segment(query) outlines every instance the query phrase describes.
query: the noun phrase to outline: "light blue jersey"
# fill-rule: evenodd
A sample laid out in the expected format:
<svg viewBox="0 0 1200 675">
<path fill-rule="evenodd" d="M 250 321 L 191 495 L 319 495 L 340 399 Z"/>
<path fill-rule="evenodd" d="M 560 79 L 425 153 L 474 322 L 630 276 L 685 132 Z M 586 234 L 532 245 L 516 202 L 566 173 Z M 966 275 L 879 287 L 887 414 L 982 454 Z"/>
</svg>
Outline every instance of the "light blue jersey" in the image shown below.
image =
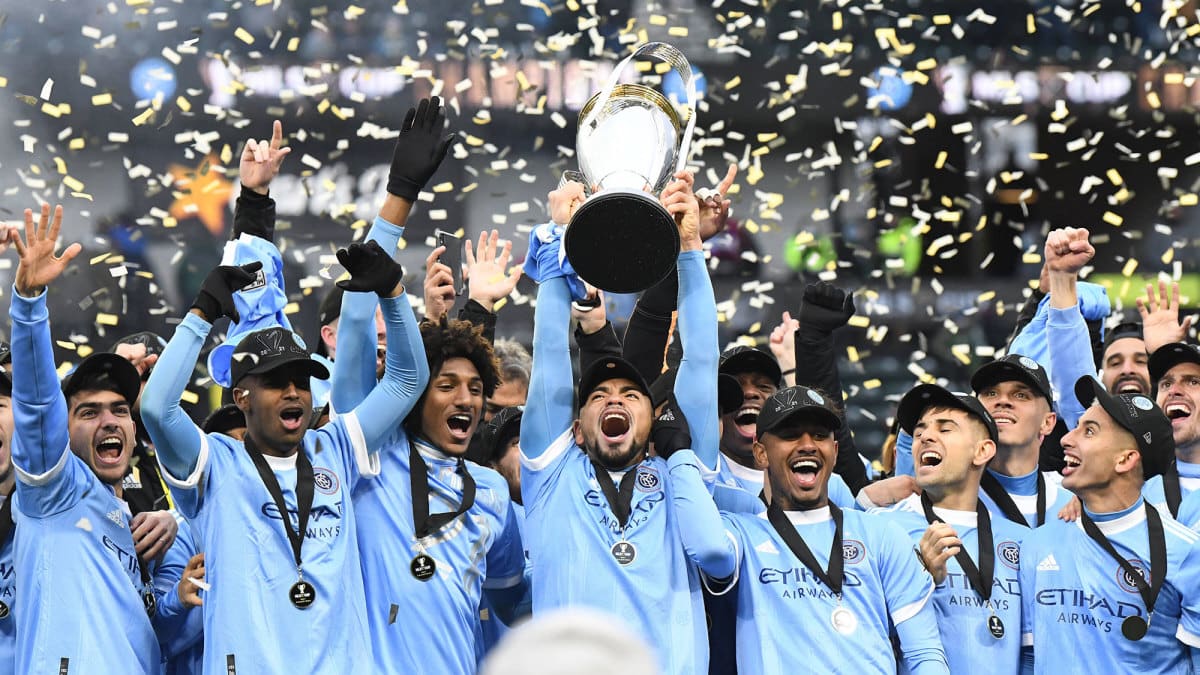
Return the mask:
<svg viewBox="0 0 1200 675">
<path fill-rule="evenodd" d="M 1019 576 L 1020 542 L 1030 531 L 1003 518 L 991 518 L 994 562 L 991 597 L 985 602 L 974 589 L 956 558 L 952 556 L 947 562 L 948 577 L 934 590 L 933 599 L 948 664 L 952 673 L 986 672 L 1015 673 L 1019 670 L 1021 642 L 1021 605 Z M 873 511 L 897 524 L 908 533 L 911 542 L 917 544 L 929 526 L 919 496 L 914 494 L 891 507 Z M 953 528 L 974 563 L 979 567 L 981 558 L 976 512 L 958 511 L 934 507 L 934 514 Z M 989 630 L 988 622 L 993 614 L 1002 622 L 1003 636 L 997 639 Z"/>
<path fill-rule="evenodd" d="M 3 616 L 0 620 L 0 675 L 11 675 L 16 672 L 16 611 L 16 574 L 14 566 L 14 548 L 15 532 L 11 531 L 0 541 L 0 601 L 4 606 L 0 611 Z M 0 508 L 5 508 L 6 499 L 0 495 Z"/>
<path fill-rule="evenodd" d="M 191 558 L 199 552 L 189 522 L 180 515 L 175 513 L 179 528 L 174 543 L 164 556 L 162 563 L 154 570 L 153 581 L 157 603 L 157 610 L 153 622 L 165 664 L 165 675 L 199 675 L 202 671 L 203 649 L 203 609 L 184 606 L 179 599 L 178 585 Z"/>
<path fill-rule="evenodd" d="M 912 659 L 917 672 L 944 672 L 945 657 L 938 639 L 935 612 L 928 602 L 933 590 L 933 582 L 914 556 L 910 541 L 897 526 L 871 514 L 844 510 L 843 539 L 844 577 L 841 602 L 791 551 L 764 514 L 722 514 L 726 533 L 733 539 L 738 556 L 732 583 L 738 600 L 737 647 L 738 671 L 765 675 L 791 673 L 804 666 L 823 672 L 860 673 L 894 673 L 898 665 L 888 636 L 892 624 L 901 635 L 901 648 L 919 650 L 922 656 Z M 828 567 L 833 528 L 829 508 L 786 513 L 823 570 Z M 843 633 L 834 627 L 833 614 L 840 607 L 850 612 L 857 625 Z M 906 635 L 924 634 L 924 641 L 906 640 Z"/>
<path fill-rule="evenodd" d="M 1193 531 L 1200 532 L 1200 491 L 1193 490 L 1182 498 L 1178 515 L 1176 520 Z M 1169 515 L 1164 506 L 1159 508 L 1165 517 Z M 1143 489 L 1143 496 L 1149 501 Z"/>
<path fill-rule="evenodd" d="M 143 584 L 129 526 L 130 510 L 69 448 L 67 406 L 55 371 L 45 292 L 35 298 L 23 298 L 13 290 L 10 308 L 14 357 L 12 365 L 14 423 L 12 458 L 17 477 L 14 507 L 15 537 L 13 562 L 20 603 L 14 614 L 18 636 L 16 666 L 17 673 L 159 673 L 159 648 L 140 594 Z"/>
<path fill-rule="evenodd" d="M 418 540 L 413 520 L 410 445 L 414 443 L 426 466 L 430 514 L 456 512 L 463 500 L 463 486 L 456 459 L 415 438 L 398 424 L 380 452 L 383 466 L 378 479 L 360 484 L 352 494 L 364 536 L 358 542 L 367 600 L 367 618 L 375 654 L 375 673 L 405 672 L 418 663 L 427 673 L 474 673 L 481 653 L 479 611 L 482 592 L 520 595 L 518 588 L 524 581 L 524 549 L 506 481 L 495 471 L 467 461 L 465 465 L 476 484 L 474 502 L 467 512 L 434 533 Z M 376 341 L 374 296 L 366 294 L 345 295 L 338 330 L 339 357 L 335 363 L 333 401 L 335 410 L 352 408 L 375 383 Z M 377 217 L 368 237 L 387 251 L 394 251 L 404 229 Z M 434 559 L 436 574 L 425 582 L 418 579 L 409 570 L 410 562 L 422 552 Z M 424 391 L 429 376 L 425 353 L 419 342 L 411 349 L 422 367 L 419 390 Z M 414 398 L 400 413 L 405 416 L 418 399 Z"/>
<path fill-rule="evenodd" d="M 403 673 L 419 663 L 423 672 L 468 674 L 477 671 L 479 607 L 482 591 L 517 588 L 524 580 L 524 552 L 506 481 L 495 471 L 469 462 L 465 464 L 476 483 L 475 502 L 467 512 L 437 532 L 418 541 L 415 535 L 409 471 L 408 436 L 402 433 L 382 451 L 384 473 L 377 480 L 362 483 L 353 495 L 361 529 L 371 535 L 359 537 L 359 550 L 367 594 L 368 623 L 375 652 L 375 673 Z M 417 446 L 428 468 L 430 514 L 456 511 L 463 499 L 463 481 L 456 471 L 457 461 L 420 442 Z M 418 580 L 409 570 L 409 563 L 422 551 L 436 561 L 436 574 L 427 581 Z"/>
<path fill-rule="evenodd" d="M 243 443 L 221 434 L 203 434 L 177 405 L 210 325 L 192 313 L 184 318 L 160 359 L 143 395 L 142 416 L 179 509 L 190 521 L 198 542 L 206 554 L 207 581 L 213 589 L 206 594 L 204 609 L 204 672 L 210 675 L 233 675 L 237 673 L 324 673 L 373 672 L 373 664 L 359 560 L 355 509 L 349 495 L 359 480 L 379 474 L 379 457 L 373 452 L 398 423 L 401 410 L 411 406 L 420 373 L 411 365 L 413 346 L 421 341 L 406 296 L 381 300 L 388 334 L 385 376 L 358 407 L 317 430 L 307 431 L 298 449 L 308 457 L 314 472 L 314 497 L 302 548 L 303 576 L 315 589 L 315 601 L 305 610 L 291 604 L 288 591 L 299 578 L 282 518 L 287 516 L 296 526 L 296 455 L 265 458 L 281 487 L 288 514 L 280 514 Z"/>
<path fill-rule="evenodd" d="M 1021 476 L 1012 477 L 997 473 L 989 469 L 985 470 L 995 477 L 1008 494 L 1026 520 L 1029 527 L 1036 527 L 1038 522 L 1037 505 L 1037 471 Z M 1069 503 L 1074 495 L 1061 486 L 1062 476 L 1055 472 L 1042 472 L 1045 488 L 1045 509 L 1043 526 L 1058 520 L 1058 512 Z M 980 500 L 985 504 L 993 518 L 993 522 L 1006 519 L 1003 512 L 982 488 L 979 494 Z"/>
<path fill-rule="evenodd" d="M 713 497 L 720 510 L 735 513 L 756 513 L 765 511 L 766 506 L 759 497 L 764 485 L 764 471 L 742 466 L 722 454 L 718 458 L 718 465 L 713 486 Z M 840 474 L 832 473 L 828 482 L 828 498 L 830 502 L 843 509 L 854 509 L 863 510 Z"/>
<path fill-rule="evenodd" d="M 1046 525 L 1031 532 L 1022 543 L 1020 573 L 1023 604 L 1023 644 L 1033 646 L 1036 673 L 1191 673 L 1189 648 L 1175 636 L 1181 628 L 1200 634 L 1200 550 L 1196 545 L 1198 535 L 1169 518 L 1162 518 L 1168 560 L 1166 578 L 1156 602 L 1148 633 L 1138 642 L 1122 636 L 1122 621 L 1131 616 L 1147 617 L 1145 604 L 1136 586 L 1129 580 L 1118 563 L 1085 533 L 1080 522 L 1048 521 Z M 1092 515 L 1093 520 L 1115 549 L 1148 578 L 1150 569 L 1148 531 L 1143 500 L 1139 499 L 1133 507 L 1114 514 Z"/>
<path fill-rule="evenodd" d="M 1180 492 L 1182 499 L 1180 503 L 1180 512 L 1177 518 L 1183 523 L 1183 514 L 1182 505 L 1189 494 L 1200 488 L 1200 464 L 1185 462 L 1176 459 L 1175 461 L 1179 476 Z M 1143 486 L 1142 494 L 1146 501 L 1166 515 L 1170 516 L 1163 484 L 1163 475 L 1160 474 L 1148 479 Z"/>
<path fill-rule="evenodd" d="M 485 593 L 481 598 L 479 612 L 479 623 L 480 633 L 477 641 L 480 660 L 498 644 L 510 628 L 510 624 L 497 614 L 496 607 Z M 527 550 L 524 550 L 524 593 L 515 607 L 513 621 L 519 620 L 528 616 L 532 609 L 532 571 Z M 522 505 L 513 502 L 513 510 L 519 530 L 522 534 L 522 541 L 524 541 L 525 524 L 525 511 Z"/>
</svg>

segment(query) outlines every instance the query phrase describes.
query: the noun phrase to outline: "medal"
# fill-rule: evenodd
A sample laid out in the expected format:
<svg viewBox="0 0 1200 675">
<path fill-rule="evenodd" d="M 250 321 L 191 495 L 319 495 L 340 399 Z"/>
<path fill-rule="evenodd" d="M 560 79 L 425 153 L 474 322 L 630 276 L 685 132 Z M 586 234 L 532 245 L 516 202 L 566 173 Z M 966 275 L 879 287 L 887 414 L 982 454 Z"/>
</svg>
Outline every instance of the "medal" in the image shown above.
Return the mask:
<svg viewBox="0 0 1200 675">
<path fill-rule="evenodd" d="M 157 603 L 156 598 L 152 590 L 146 589 L 141 592 L 141 598 L 143 601 L 144 608 L 148 617 L 152 618 L 156 615 Z M 3 616 L 7 616 L 8 611 L 6 606 L 3 611 Z"/>
<path fill-rule="evenodd" d="M 7 604 L 1 601 L 0 602 L 0 620 L 7 619 L 10 614 L 10 610 Z"/>
<path fill-rule="evenodd" d="M 413 577 L 420 581 L 425 582 L 431 579 L 434 575 L 436 571 L 436 561 L 425 553 L 421 553 L 414 557 L 410 564 L 410 571 Z"/>
<path fill-rule="evenodd" d="M 858 623 L 856 616 L 848 609 L 840 605 L 831 613 L 831 624 L 838 633 L 845 636 L 850 636 L 856 631 Z"/>
<path fill-rule="evenodd" d="M 998 640 L 1003 638 L 1005 634 L 1005 629 L 1003 624 L 999 617 L 994 614 L 991 614 L 987 622 L 987 626 L 989 631 L 994 638 Z"/>
<path fill-rule="evenodd" d="M 1130 616 L 1123 620 L 1121 627 L 1122 636 L 1131 641 L 1139 641 L 1147 634 L 1148 628 L 1147 622 L 1140 616 Z"/>
<path fill-rule="evenodd" d="M 312 605 L 316 596 L 314 587 L 310 584 L 302 579 L 292 585 L 289 591 L 289 598 L 292 604 L 297 608 L 302 610 L 306 609 Z"/>
<path fill-rule="evenodd" d="M 636 559 L 637 553 L 636 547 L 630 542 L 622 540 L 613 545 L 611 549 L 611 553 L 615 560 L 622 566 L 626 566 L 632 563 Z"/>
</svg>

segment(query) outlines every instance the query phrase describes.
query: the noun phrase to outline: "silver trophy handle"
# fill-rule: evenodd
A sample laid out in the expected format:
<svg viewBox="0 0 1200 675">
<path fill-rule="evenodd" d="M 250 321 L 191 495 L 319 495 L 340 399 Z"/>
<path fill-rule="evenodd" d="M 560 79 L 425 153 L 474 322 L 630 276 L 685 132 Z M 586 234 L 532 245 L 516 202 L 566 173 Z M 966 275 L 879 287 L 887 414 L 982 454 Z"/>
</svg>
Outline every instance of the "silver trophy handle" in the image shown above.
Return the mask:
<svg viewBox="0 0 1200 675">
<path fill-rule="evenodd" d="M 677 159 L 676 172 L 685 169 L 690 153 L 690 147 L 697 115 L 695 83 L 690 65 L 685 55 L 672 45 L 660 42 L 650 42 L 642 45 L 620 62 L 614 70 L 593 107 L 583 122 L 583 126 L 593 125 L 597 116 L 606 108 L 614 88 L 618 85 L 620 76 L 629 62 L 642 55 L 654 56 L 670 64 L 680 76 L 687 93 L 688 116 Z"/>
</svg>

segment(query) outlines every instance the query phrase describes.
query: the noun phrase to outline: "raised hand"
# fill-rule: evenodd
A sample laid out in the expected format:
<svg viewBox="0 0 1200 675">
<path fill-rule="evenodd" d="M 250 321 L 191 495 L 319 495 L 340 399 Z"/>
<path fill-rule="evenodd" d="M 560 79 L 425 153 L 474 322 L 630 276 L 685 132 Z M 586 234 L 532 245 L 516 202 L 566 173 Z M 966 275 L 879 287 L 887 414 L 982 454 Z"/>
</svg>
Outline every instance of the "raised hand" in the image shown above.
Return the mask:
<svg viewBox="0 0 1200 675">
<path fill-rule="evenodd" d="M 737 173 L 737 164 L 731 164 L 725 177 L 715 189 L 705 188 L 695 191 L 699 206 L 699 233 L 702 240 L 707 240 L 724 230 L 730 210 L 731 201 L 726 199 L 726 195 L 733 184 Z"/>
<path fill-rule="evenodd" d="M 440 261 L 440 257 L 446 250 L 446 246 L 437 246 L 426 259 L 426 274 L 423 286 L 423 295 L 425 307 L 425 318 L 434 323 L 440 322 L 441 318 L 449 313 L 455 301 L 456 293 L 451 268 Z"/>
<path fill-rule="evenodd" d="M 1151 354 L 1160 347 L 1173 342 L 1182 342 L 1186 340 L 1193 317 L 1186 317 L 1181 323 L 1179 320 L 1180 296 L 1178 283 L 1172 282 L 1170 295 L 1167 291 L 1166 282 L 1159 280 L 1157 296 L 1153 284 L 1146 284 L 1146 298 L 1137 298 L 1136 302 L 1142 321 L 1144 338 L 1147 352 Z"/>
<path fill-rule="evenodd" d="M 232 294 L 246 287 L 258 279 L 258 275 L 263 263 L 256 261 L 242 266 L 217 266 L 207 276 L 190 308 L 200 313 L 202 318 L 211 323 L 224 316 L 228 316 L 235 322 L 240 320 Z"/>
<path fill-rule="evenodd" d="M 360 292 L 373 291 L 384 297 L 393 297 L 404 291 L 401 283 L 403 276 L 403 268 L 376 241 L 372 240 L 365 243 L 356 243 L 336 252 L 337 258 L 350 275 L 349 279 L 338 281 L 337 285 L 346 291 Z"/>
<path fill-rule="evenodd" d="M 699 203 L 692 190 L 694 175 L 689 171 L 681 171 L 674 174 L 675 180 L 668 184 L 660 196 L 660 203 L 674 216 L 680 235 L 680 251 L 701 250 L 701 239 L 699 233 Z"/>
<path fill-rule="evenodd" d="M 548 194 L 548 205 L 552 222 L 564 226 L 569 224 L 576 209 L 582 204 L 586 197 L 586 191 L 583 184 L 572 181 L 568 181 Z"/>
<path fill-rule="evenodd" d="M 17 292 L 24 297 L 35 297 L 43 292 L 46 286 L 60 276 L 68 265 L 82 250 L 81 244 L 73 243 L 64 250 L 61 256 L 56 255 L 57 241 L 61 227 L 63 209 L 59 206 L 54 207 L 54 220 L 50 220 L 50 204 L 42 204 L 38 224 L 34 223 L 32 209 L 24 210 L 25 228 L 24 242 L 18 231 L 10 229 L 7 233 L 19 256 L 19 261 L 14 284 Z"/>
<path fill-rule="evenodd" d="M 281 122 L 277 119 L 273 124 L 272 136 L 269 142 L 265 140 L 257 141 L 252 139 L 247 142 L 242 152 L 239 167 L 240 180 L 244 187 L 266 196 L 269 191 L 269 184 L 278 174 L 283 160 L 291 151 L 291 147 L 282 147 L 283 134 Z"/>
<path fill-rule="evenodd" d="M 139 343 L 122 343 L 115 346 L 114 353 L 128 360 L 136 369 L 139 375 L 145 378 L 149 372 L 157 362 L 159 355 L 155 354 L 148 354 L 146 345 Z"/>
<path fill-rule="evenodd" d="M 1089 234 L 1088 230 L 1083 228 L 1068 228 L 1055 229 L 1049 233 L 1045 246 L 1045 265 L 1049 274 L 1057 273 L 1075 275 L 1095 256 L 1095 250 L 1088 240 Z"/>
<path fill-rule="evenodd" d="M 808 284 L 805 289 L 800 310 L 799 320 L 801 325 L 818 329 L 823 332 L 829 333 L 845 325 L 856 312 L 852 294 L 832 284 L 824 281 Z"/>
<path fill-rule="evenodd" d="M 414 203 L 419 193 L 432 177 L 446 156 L 454 135 L 444 134 L 446 119 L 440 96 L 430 99 L 422 99 L 416 108 L 409 108 L 394 149 L 386 192 Z"/>
<path fill-rule="evenodd" d="M 675 452 L 682 449 L 691 449 L 692 439 L 687 421 L 672 393 L 665 404 L 662 413 L 658 415 L 652 424 L 651 438 L 656 456 L 667 459 Z"/>
<path fill-rule="evenodd" d="M 605 302 L 603 292 L 585 284 L 588 291 L 587 297 L 582 301 L 572 302 L 570 315 L 573 320 L 578 322 L 580 330 L 585 334 L 593 334 L 602 329 L 607 322 Z"/>
<path fill-rule="evenodd" d="M 961 540 L 951 526 L 942 522 L 935 522 L 928 527 L 919 542 L 918 549 L 922 563 L 933 578 L 935 584 L 940 584 L 948 576 L 947 561 L 961 550 L 962 544 Z"/>
<path fill-rule="evenodd" d="M 774 328 L 769 337 L 769 346 L 778 363 L 781 370 L 785 373 L 792 371 L 784 376 L 786 386 L 794 386 L 796 362 L 795 349 L 795 334 L 801 324 L 797 320 L 792 318 L 789 312 L 785 311 L 782 315 L 781 323 Z"/>
<path fill-rule="evenodd" d="M 522 269 L 517 265 L 508 270 L 511 254 L 512 242 L 506 241 L 500 248 L 498 230 L 492 230 L 490 236 L 486 231 L 480 234 L 477 248 L 478 252 L 477 256 L 470 240 L 466 240 L 466 269 L 465 276 L 468 288 L 468 296 L 491 313 L 496 302 L 512 293 L 522 273 Z M 497 256 L 498 246 L 501 250 Z"/>
</svg>

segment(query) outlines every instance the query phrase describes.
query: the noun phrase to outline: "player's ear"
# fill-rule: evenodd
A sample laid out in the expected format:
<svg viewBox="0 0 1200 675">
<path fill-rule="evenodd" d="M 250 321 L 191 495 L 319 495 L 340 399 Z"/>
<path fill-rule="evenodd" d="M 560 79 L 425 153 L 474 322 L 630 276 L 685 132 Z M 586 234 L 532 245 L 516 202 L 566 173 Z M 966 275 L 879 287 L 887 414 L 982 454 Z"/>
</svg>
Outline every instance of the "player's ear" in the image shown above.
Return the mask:
<svg viewBox="0 0 1200 675">
<path fill-rule="evenodd" d="M 1039 429 L 1039 433 L 1042 438 L 1046 437 L 1052 432 L 1057 422 L 1057 414 L 1051 409 L 1044 417 L 1041 425 Z"/>
<path fill-rule="evenodd" d="M 584 444 L 584 439 L 579 419 L 576 419 L 573 423 L 573 434 L 576 445 L 582 448 Z"/>
<path fill-rule="evenodd" d="M 236 407 L 244 414 L 248 412 L 249 404 L 249 390 L 235 387 L 232 390 L 233 401 Z"/>
<path fill-rule="evenodd" d="M 753 445 L 752 449 L 756 467 L 760 469 L 766 469 L 768 465 L 766 450 L 765 446 L 758 440 L 756 440 Z"/>
<path fill-rule="evenodd" d="M 987 438 L 977 443 L 973 459 L 973 466 L 980 467 L 986 466 L 989 461 L 995 456 L 996 450 L 996 444 L 992 439 Z"/>
<path fill-rule="evenodd" d="M 1139 450 L 1135 448 L 1121 450 L 1117 456 L 1116 470 L 1118 474 L 1123 474 L 1128 473 L 1138 468 L 1141 462 L 1141 454 Z"/>
</svg>

